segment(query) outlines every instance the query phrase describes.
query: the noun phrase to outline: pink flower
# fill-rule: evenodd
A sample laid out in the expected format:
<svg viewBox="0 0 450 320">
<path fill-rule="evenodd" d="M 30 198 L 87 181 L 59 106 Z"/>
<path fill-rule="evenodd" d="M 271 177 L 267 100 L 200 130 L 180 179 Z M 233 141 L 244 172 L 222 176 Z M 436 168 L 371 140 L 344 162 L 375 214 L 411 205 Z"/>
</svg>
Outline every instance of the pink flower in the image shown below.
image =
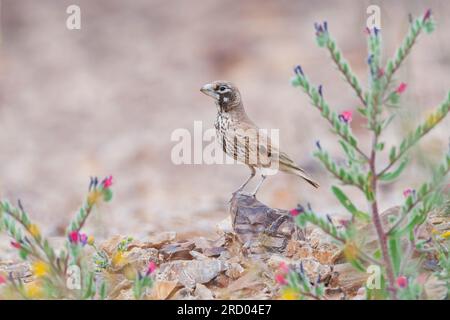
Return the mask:
<svg viewBox="0 0 450 320">
<path fill-rule="evenodd" d="M 423 19 L 424 22 L 430 18 L 431 14 L 431 9 L 428 9 L 425 13 Z"/>
<path fill-rule="evenodd" d="M 150 275 L 151 274 L 155 271 L 157 267 L 155 263 L 156 262 L 150 261 L 148 265 L 148 269 L 147 270 L 146 275 Z"/>
<path fill-rule="evenodd" d="M 407 84 L 403 82 L 401 83 L 400 84 L 395 91 L 397 94 L 401 94 L 406 90 Z"/>
<path fill-rule="evenodd" d="M 339 116 L 339 118 L 340 120 L 345 122 L 346 123 L 350 123 L 352 120 L 352 111 L 346 111 L 342 112 Z"/>
<path fill-rule="evenodd" d="M 278 284 L 283 285 L 287 285 L 287 281 L 285 277 L 285 274 L 284 274 L 279 273 L 275 275 L 275 280 Z"/>
<path fill-rule="evenodd" d="M 406 198 L 410 196 L 414 192 L 413 189 L 409 188 L 407 190 L 406 188 L 403 192 L 403 196 Z"/>
<path fill-rule="evenodd" d="M 13 241 L 11 241 L 11 246 L 17 249 L 21 249 L 21 244 L 17 242 Z"/>
<path fill-rule="evenodd" d="M 378 71 L 378 76 L 379 78 L 383 76 L 384 76 L 385 72 L 383 68 L 379 68 Z"/>
<path fill-rule="evenodd" d="M 286 274 L 289 272 L 289 268 L 287 264 L 284 262 L 280 262 L 279 267 L 279 271 L 280 269 L 281 273 Z"/>
<path fill-rule="evenodd" d="M 7 283 L 6 282 L 6 278 L 4 276 L 0 275 L 0 285 L 3 284 Z"/>
<path fill-rule="evenodd" d="M 294 217 L 300 214 L 300 211 L 296 209 L 293 209 L 288 212 Z"/>
<path fill-rule="evenodd" d="M 402 288 L 406 288 L 408 284 L 408 279 L 404 276 L 399 276 L 396 281 L 396 282 L 398 286 L 398 287 Z"/>
<path fill-rule="evenodd" d="M 73 243 L 77 244 L 80 239 L 80 235 L 78 231 L 73 231 L 69 233 L 69 240 L 72 244 Z"/>
<path fill-rule="evenodd" d="M 350 221 L 351 220 L 340 219 L 339 222 L 342 226 L 347 227 L 349 225 Z"/>
<path fill-rule="evenodd" d="M 113 178 L 114 177 L 110 176 L 106 178 L 105 178 L 102 183 L 103 184 L 103 188 L 105 189 L 110 187 L 113 183 Z"/>
</svg>

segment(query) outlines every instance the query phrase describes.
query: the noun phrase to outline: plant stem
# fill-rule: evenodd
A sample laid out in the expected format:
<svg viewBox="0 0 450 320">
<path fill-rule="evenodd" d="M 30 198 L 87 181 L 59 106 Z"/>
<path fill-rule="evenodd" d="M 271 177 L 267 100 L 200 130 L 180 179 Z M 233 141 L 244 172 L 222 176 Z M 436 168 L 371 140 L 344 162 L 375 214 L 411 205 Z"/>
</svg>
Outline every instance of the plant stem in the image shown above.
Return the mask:
<svg viewBox="0 0 450 320">
<path fill-rule="evenodd" d="M 370 167 L 371 179 L 370 183 L 373 194 L 373 199 L 371 203 L 371 208 L 372 218 L 377 234 L 381 250 L 386 271 L 390 289 L 391 298 L 395 300 L 397 299 L 395 289 L 395 278 L 392 265 L 392 262 L 389 254 L 387 242 L 387 236 L 383 229 L 383 228 L 379 212 L 377 200 L 376 196 L 377 192 L 377 177 L 375 165 L 376 161 L 376 146 L 378 142 L 378 134 L 374 132 L 373 144 L 369 163 Z M 376 123 L 376 115 L 374 115 L 374 123 Z"/>
</svg>

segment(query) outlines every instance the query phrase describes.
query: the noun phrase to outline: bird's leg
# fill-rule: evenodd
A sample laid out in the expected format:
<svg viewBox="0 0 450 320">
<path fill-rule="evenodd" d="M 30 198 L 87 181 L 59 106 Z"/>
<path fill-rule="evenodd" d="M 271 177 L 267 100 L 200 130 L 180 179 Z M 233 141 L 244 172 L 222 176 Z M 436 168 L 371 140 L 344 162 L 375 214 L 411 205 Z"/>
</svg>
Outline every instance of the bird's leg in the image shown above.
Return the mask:
<svg viewBox="0 0 450 320">
<path fill-rule="evenodd" d="M 250 170 L 251 170 L 251 174 L 245 182 L 234 192 L 233 193 L 233 194 L 241 192 L 244 188 L 250 181 L 255 175 L 256 174 L 256 170 L 253 167 L 249 166 Z"/>
<path fill-rule="evenodd" d="M 256 197 L 256 194 L 264 181 L 266 179 L 266 175 L 262 175 L 262 179 L 261 180 L 252 194 L 253 197 Z"/>
</svg>

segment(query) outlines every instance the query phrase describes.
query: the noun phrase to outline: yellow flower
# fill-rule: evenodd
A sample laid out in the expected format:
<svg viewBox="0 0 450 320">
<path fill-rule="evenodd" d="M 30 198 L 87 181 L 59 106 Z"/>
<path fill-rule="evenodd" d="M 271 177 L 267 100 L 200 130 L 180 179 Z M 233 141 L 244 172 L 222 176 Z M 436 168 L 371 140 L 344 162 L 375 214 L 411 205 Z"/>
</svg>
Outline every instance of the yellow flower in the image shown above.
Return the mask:
<svg viewBox="0 0 450 320">
<path fill-rule="evenodd" d="M 354 243 L 352 242 L 347 242 L 345 245 L 343 250 L 345 258 L 348 260 L 346 261 L 351 261 L 357 259 L 358 257 L 358 250 Z"/>
<path fill-rule="evenodd" d="M 33 224 L 32 223 L 29 227 L 29 231 L 31 235 L 35 238 L 39 238 L 41 234 L 39 229 L 37 225 Z"/>
<path fill-rule="evenodd" d="M 291 288 L 287 288 L 282 291 L 281 299 L 286 300 L 295 300 L 299 299 L 300 296 L 298 292 Z"/>
<path fill-rule="evenodd" d="M 437 114 L 433 113 L 431 114 L 430 114 L 426 120 L 426 123 L 427 127 L 431 127 L 435 125 L 439 120 L 439 116 Z"/>
<path fill-rule="evenodd" d="M 35 261 L 32 266 L 33 273 L 37 278 L 42 277 L 48 274 L 50 270 L 49 265 L 46 263 L 42 261 Z"/>
<path fill-rule="evenodd" d="M 96 190 L 93 191 L 92 191 L 88 194 L 87 201 L 88 205 L 91 206 L 95 205 L 99 200 L 101 198 L 102 194 L 100 191 Z"/>
<path fill-rule="evenodd" d="M 37 281 L 32 281 L 34 282 L 27 283 L 25 286 L 25 294 L 28 298 L 35 299 L 39 299 L 44 297 L 44 292 L 41 286 Z"/>
<path fill-rule="evenodd" d="M 443 233 L 442 232 L 441 237 L 445 239 L 449 239 L 450 237 L 450 231 L 447 231 Z"/>
<path fill-rule="evenodd" d="M 94 246 L 95 241 L 94 237 L 91 235 L 90 235 L 87 240 L 87 243 L 92 246 L 93 244 Z"/>
<path fill-rule="evenodd" d="M 433 228 L 432 227 L 431 233 L 436 235 L 437 233 L 438 235 L 439 231 L 437 229 Z"/>
<path fill-rule="evenodd" d="M 126 264 L 127 260 L 125 257 L 123 252 L 119 251 L 118 251 L 113 255 L 112 260 L 113 267 L 114 266 L 121 266 L 125 264 Z"/>
</svg>

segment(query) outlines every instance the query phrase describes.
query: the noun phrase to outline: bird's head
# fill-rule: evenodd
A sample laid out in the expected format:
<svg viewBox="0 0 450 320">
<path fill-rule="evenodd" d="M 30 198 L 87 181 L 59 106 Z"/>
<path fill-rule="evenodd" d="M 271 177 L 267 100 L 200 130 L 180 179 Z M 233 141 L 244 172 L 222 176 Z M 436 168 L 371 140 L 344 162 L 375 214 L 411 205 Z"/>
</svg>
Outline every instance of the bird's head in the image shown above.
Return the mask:
<svg viewBox="0 0 450 320">
<path fill-rule="evenodd" d="M 221 80 L 218 80 L 203 86 L 200 91 L 214 99 L 221 110 L 227 112 L 231 110 L 240 105 L 241 101 L 240 91 L 230 82 Z"/>
</svg>

